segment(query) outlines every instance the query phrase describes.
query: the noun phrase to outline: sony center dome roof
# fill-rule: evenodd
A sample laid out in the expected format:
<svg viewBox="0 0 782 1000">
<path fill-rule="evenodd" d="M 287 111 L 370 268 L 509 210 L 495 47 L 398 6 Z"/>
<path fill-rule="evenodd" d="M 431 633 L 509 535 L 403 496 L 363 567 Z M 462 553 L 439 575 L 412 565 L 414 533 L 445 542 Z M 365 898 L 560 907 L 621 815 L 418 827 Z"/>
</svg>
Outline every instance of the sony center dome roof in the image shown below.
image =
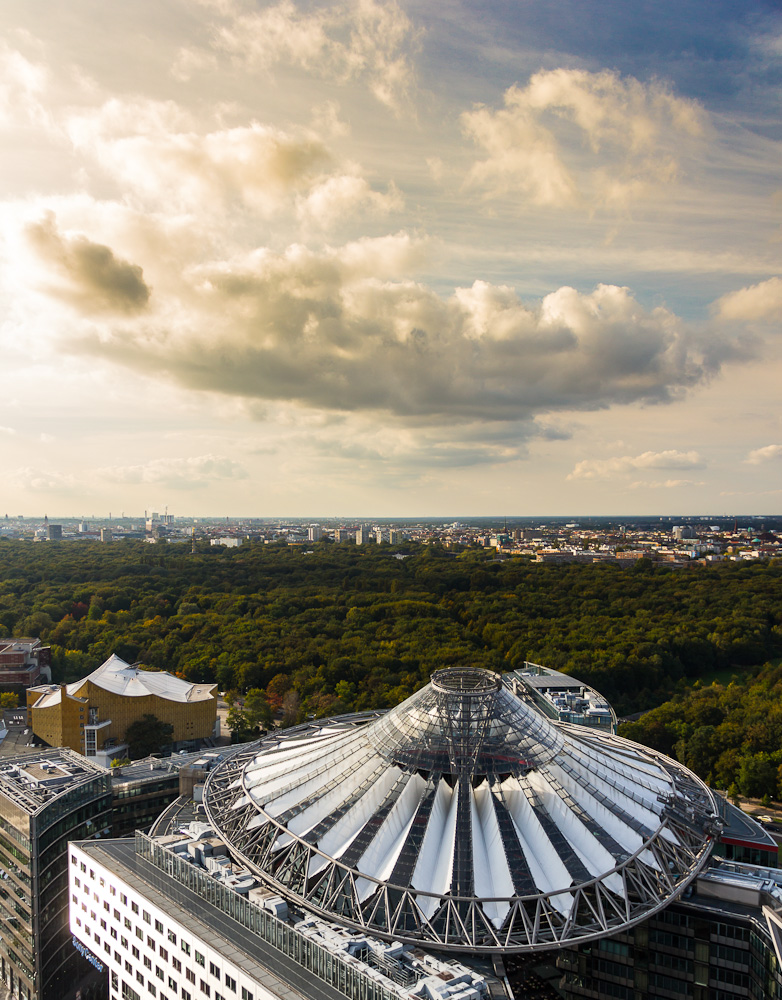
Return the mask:
<svg viewBox="0 0 782 1000">
<path fill-rule="evenodd" d="M 645 918 L 680 894 L 706 863 L 718 828 L 713 794 L 689 770 L 662 755 L 615 736 L 548 720 L 493 673 L 476 668 L 436 671 L 429 684 L 390 712 L 344 716 L 272 734 L 223 761 L 208 777 L 203 798 L 210 821 L 228 843 L 231 853 L 286 897 L 321 915 L 380 937 L 462 952 L 519 952 L 544 950 L 612 933 Z"/>
</svg>

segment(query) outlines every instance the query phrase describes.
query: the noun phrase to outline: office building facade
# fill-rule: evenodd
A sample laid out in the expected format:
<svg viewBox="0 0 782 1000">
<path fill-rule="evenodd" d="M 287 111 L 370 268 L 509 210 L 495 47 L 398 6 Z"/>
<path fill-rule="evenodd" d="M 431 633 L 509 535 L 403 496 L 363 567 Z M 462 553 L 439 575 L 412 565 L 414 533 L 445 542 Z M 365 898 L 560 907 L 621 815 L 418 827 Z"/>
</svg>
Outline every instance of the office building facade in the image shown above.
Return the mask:
<svg viewBox="0 0 782 1000">
<path fill-rule="evenodd" d="M 110 776 L 105 770 L 69 750 L 51 750 L 3 761 L 0 767 L 0 976 L 13 997 L 23 1000 L 59 1000 L 89 968 L 74 947 L 68 926 L 68 841 L 110 834 L 111 804 Z"/>
</svg>

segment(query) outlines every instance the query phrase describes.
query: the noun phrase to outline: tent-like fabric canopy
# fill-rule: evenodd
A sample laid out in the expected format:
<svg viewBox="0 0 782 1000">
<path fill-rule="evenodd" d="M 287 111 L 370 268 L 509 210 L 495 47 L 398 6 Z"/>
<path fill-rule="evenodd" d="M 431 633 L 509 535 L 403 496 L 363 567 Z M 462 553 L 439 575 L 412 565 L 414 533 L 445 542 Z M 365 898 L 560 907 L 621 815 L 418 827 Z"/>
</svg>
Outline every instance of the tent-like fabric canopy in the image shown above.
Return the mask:
<svg viewBox="0 0 782 1000">
<path fill-rule="evenodd" d="M 454 669 L 435 672 L 429 684 L 390 712 L 341 717 L 274 734 L 223 762 L 210 776 L 204 793 L 208 816 L 237 858 L 287 897 L 330 918 L 384 937 L 462 951 L 535 951 L 610 933 L 643 919 L 678 895 L 706 863 L 717 827 L 715 802 L 709 790 L 688 770 L 661 755 L 611 735 L 550 721 L 495 674 L 478 669 Z"/>
</svg>

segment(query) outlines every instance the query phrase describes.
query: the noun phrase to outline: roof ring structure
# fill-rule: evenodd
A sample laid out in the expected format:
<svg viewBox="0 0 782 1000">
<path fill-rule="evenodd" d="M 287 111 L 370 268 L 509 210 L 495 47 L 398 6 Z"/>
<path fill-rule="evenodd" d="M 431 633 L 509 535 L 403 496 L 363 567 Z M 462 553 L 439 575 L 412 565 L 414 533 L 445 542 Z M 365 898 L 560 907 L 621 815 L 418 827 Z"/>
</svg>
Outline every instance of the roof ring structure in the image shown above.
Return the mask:
<svg viewBox="0 0 782 1000">
<path fill-rule="evenodd" d="M 540 951 L 611 934 L 644 919 L 679 895 L 705 864 L 718 828 L 713 794 L 690 771 L 666 757 L 615 736 L 549 720 L 498 675 L 478 668 L 437 671 L 426 686 L 391 711 L 338 717 L 275 733 L 225 759 L 207 779 L 203 800 L 211 823 L 226 841 L 233 856 L 286 897 L 325 917 L 380 937 L 454 951 L 479 953 Z"/>
</svg>

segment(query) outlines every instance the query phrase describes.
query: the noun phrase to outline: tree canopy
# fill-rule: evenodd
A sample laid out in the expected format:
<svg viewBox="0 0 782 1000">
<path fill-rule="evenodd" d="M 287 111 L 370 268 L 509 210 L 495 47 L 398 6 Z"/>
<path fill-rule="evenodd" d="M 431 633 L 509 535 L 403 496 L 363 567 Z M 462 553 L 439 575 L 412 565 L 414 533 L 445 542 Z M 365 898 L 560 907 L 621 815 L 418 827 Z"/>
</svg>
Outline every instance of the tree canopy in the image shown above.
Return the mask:
<svg viewBox="0 0 782 1000">
<path fill-rule="evenodd" d="M 172 724 L 159 720 L 155 715 L 147 713 L 142 718 L 130 724 L 126 730 L 125 739 L 128 745 L 128 755 L 132 761 L 158 753 L 171 742 L 174 730 Z"/>
<path fill-rule="evenodd" d="M 482 548 L 452 552 L 437 545 L 392 546 L 313 543 L 311 555 L 294 546 L 248 544 L 232 550 L 202 545 L 194 555 L 180 545 L 83 542 L 49 546 L 7 540 L 0 542 L 0 634 L 37 636 L 51 645 L 54 681 L 72 681 L 85 675 L 112 654 L 242 695 L 261 691 L 273 714 L 288 721 L 393 705 L 414 692 L 437 668 L 469 664 L 501 671 L 521 667 L 526 659 L 574 674 L 607 695 L 620 714 L 654 707 L 700 679 L 707 684 L 720 672 L 741 671 L 782 654 L 782 566 L 779 562 L 731 563 L 682 570 L 645 566 L 637 570 L 602 564 L 536 565 L 522 558 L 498 559 Z"/>
</svg>

